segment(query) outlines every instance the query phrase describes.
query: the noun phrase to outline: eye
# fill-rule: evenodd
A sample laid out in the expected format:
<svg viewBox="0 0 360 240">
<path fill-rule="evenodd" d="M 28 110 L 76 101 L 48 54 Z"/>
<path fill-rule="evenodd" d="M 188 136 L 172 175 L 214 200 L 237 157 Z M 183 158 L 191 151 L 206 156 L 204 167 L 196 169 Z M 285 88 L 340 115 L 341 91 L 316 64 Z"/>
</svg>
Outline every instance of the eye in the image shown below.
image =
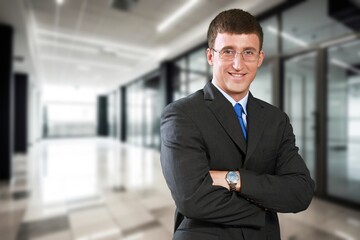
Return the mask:
<svg viewBox="0 0 360 240">
<path fill-rule="evenodd" d="M 227 55 L 233 55 L 235 51 L 230 49 L 224 49 L 222 52 L 222 54 Z"/>
<path fill-rule="evenodd" d="M 244 53 L 242 54 L 244 54 L 249 56 L 257 54 L 254 52 L 256 51 L 250 50 L 246 50 L 242 52 Z"/>
</svg>

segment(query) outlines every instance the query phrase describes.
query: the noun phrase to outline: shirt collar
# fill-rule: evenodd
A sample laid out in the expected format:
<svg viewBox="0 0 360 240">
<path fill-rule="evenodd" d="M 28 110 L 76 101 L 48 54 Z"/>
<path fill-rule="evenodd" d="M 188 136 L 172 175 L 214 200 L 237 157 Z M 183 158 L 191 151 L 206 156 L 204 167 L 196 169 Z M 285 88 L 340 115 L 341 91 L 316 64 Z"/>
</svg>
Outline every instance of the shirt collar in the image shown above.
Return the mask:
<svg viewBox="0 0 360 240">
<path fill-rule="evenodd" d="M 213 80 L 212 83 L 224 96 L 232 105 L 234 107 L 236 103 L 242 104 L 241 105 L 245 114 L 246 116 L 247 114 L 247 105 L 249 93 L 249 91 L 246 95 L 246 96 L 239 101 L 237 102 L 230 96 L 217 85 L 216 84 Z"/>
</svg>

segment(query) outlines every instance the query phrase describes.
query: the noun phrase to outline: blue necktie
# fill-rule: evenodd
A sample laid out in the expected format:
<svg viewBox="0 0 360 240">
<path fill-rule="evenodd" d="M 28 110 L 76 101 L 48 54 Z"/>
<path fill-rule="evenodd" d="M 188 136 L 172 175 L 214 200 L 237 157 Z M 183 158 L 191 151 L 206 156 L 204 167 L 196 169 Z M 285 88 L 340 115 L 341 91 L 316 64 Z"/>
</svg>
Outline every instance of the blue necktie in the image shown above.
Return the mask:
<svg viewBox="0 0 360 240">
<path fill-rule="evenodd" d="M 244 136 L 245 140 L 247 139 L 247 134 L 246 129 L 242 116 L 243 109 L 241 105 L 242 104 L 236 103 L 234 107 L 236 114 L 240 123 L 241 128 Z"/>
</svg>

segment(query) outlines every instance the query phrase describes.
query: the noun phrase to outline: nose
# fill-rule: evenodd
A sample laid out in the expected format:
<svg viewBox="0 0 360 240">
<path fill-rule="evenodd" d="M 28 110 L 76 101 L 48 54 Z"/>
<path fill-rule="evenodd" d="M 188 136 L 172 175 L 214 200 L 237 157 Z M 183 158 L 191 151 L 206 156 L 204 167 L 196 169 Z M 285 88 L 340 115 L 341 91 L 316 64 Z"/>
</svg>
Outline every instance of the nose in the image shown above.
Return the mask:
<svg viewBox="0 0 360 240">
<path fill-rule="evenodd" d="M 236 52 L 235 56 L 233 60 L 233 68 L 236 69 L 241 69 L 242 66 L 244 61 L 241 53 L 240 52 Z"/>
</svg>

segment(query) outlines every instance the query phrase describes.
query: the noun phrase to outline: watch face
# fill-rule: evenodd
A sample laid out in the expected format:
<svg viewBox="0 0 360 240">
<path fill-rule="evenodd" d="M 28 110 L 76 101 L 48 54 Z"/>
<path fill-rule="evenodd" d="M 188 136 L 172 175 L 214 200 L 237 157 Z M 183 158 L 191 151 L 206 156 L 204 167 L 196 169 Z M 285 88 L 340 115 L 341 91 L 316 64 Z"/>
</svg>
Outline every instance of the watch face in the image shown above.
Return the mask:
<svg viewBox="0 0 360 240">
<path fill-rule="evenodd" d="M 237 182 L 239 178 L 238 174 L 234 171 L 229 171 L 226 176 L 227 180 L 232 183 L 236 183 Z"/>
</svg>

